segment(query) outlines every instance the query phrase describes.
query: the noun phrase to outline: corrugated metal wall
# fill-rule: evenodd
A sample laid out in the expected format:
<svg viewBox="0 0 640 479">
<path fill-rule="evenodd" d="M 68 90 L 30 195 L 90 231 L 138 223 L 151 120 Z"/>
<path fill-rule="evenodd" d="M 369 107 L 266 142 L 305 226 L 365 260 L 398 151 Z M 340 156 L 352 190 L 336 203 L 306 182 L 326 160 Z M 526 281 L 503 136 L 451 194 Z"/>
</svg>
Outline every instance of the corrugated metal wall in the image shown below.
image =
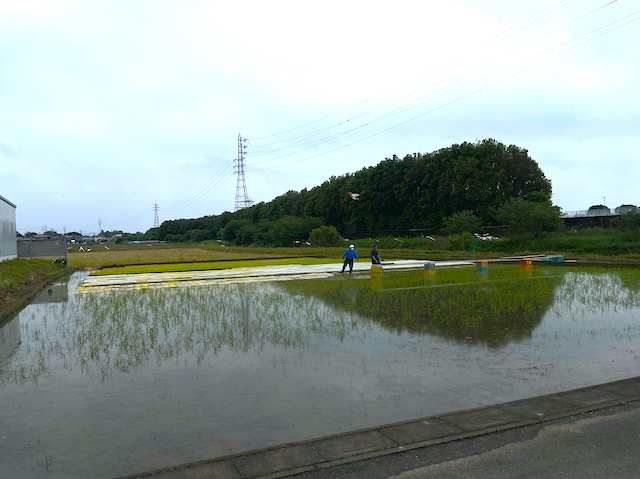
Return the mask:
<svg viewBox="0 0 640 479">
<path fill-rule="evenodd" d="M 16 226 L 16 206 L 1 196 L 0 197 L 0 261 L 17 257 Z"/>
<path fill-rule="evenodd" d="M 66 258 L 66 247 L 67 245 L 66 238 L 40 239 L 41 238 L 35 239 L 28 238 L 18 240 L 18 257 L 23 258 L 46 257 L 62 257 Z"/>
</svg>

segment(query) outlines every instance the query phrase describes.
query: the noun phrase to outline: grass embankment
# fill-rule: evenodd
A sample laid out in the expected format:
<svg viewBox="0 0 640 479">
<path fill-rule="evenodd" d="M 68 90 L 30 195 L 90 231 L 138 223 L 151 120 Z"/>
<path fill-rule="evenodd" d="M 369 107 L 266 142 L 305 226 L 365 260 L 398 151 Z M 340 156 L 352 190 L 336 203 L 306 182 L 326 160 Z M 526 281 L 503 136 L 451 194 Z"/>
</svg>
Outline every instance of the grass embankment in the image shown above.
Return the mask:
<svg viewBox="0 0 640 479">
<path fill-rule="evenodd" d="M 614 231 L 587 231 L 580 235 L 556 234 L 536 239 L 529 236 L 505 238 L 494 241 L 483 241 L 478 246 L 478 250 L 484 252 L 500 252 L 508 254 L 523 252 L 561 252 L 569 254 L 584 256 L 589 255 L 597 255 L 603 257 L 622 257 L 628 260 L 640 261 L 640 241 L 627 238 L 613 230 Z"/>
<path fill-rule="evenodd" d="M 596 228 L 575 232 L 566 231 L 549 234 L 536 239 L 531 234 L 518 236 L 502 237 L 496 240 L 478 241 L 473 255 L 492 255 L 543 254 L 561 254 L 577 256 L 597 255 L 607 257 L 623 257 L 627 260 L 640 260 L 640 237 L 632 238 L 615 229 L 603 229 Z M 392 237 L 351 241 L 358 247 L 370 247 L 375 242 L 380 250 L 393 251 L 412 251 L 416 250 L 423 254 L 429 253 L 456 255 L 468 253 L 472 248 L 476 240 L 469 232 L 461 235 L 443 236 L 436 236 L 432 239 L 427 237 L 397 238 Z"/>
<path fill-rule="evenodd" d="M 0 326 L 12 317 L 30 301 L 43 288 L 68 272 L 67 268 L 62 268 L 48 259 L 23 259 L 19 258 L 11 260 L 0 262 Z"/>
</svg>

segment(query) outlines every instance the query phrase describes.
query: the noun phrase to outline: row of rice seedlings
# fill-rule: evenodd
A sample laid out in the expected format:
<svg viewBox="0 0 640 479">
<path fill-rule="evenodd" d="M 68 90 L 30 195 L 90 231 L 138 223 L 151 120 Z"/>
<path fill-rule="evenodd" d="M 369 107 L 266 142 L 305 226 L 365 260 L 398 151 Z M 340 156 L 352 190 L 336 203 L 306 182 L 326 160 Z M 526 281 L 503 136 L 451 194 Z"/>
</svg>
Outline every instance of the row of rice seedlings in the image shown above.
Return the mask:
<svg viewBox="0 0 640 479">
<path fill-rule="evenodd" d="M 559 314 L 568 314 L 575 318 L 589 314 L 604 314 L 611 312 L 628 311 L 640 307 L 640 295 L 638 290 L 630 290 L 625 284 L 618 273 L 608 271 L 595 274 L 586 272 L 571 272 L 567 273 L 561 287 L 557 289 L 554 309 Z"/>
<path fill-rule="evenodd" d="M 621 272 L 608 270 L 597 273 L 577 272 L 568 273 L 566 280 L 556 292 L 557 299 L 552 309 L 552 315 L 549 319 L 555 321 L 557 325 L 555 339 L 562 339 L 579 344 L 584 340 L 591 344 L 602 343 L 603 338 L 609 338 L 609 347 L 626 340 L 637 342 L 640 337 L 640 291 L 636 289 L 629 289 L 623 280 Z"/>
<path fill-rule="evenodd" d="M 292 348 L 304 348 L 317 336 L 332 336 L 342 340 L 351 328 L 352 323 L 345 314 L 332 311 L 317 300 L 311 302 L 265 285 L 224 285 L 195 288 L 181 288 L 169 291 L 163 290 L 131 291 L 79 296 L 68 304 L 63 315 L 55 307 L 48 312 L 56 328 L 39 327 L 32 322 L 22 332 L 29 336 L 29 348 L 37 348 L 39 354 L 50 362 L 60 363 L 62 368 L 71 369 L 78 365 L 83 375 L 98 371 L 103 379 L 111 377 L 114 371 L 127 373 L 154 361 L 159 365 L 167 361 L 194 358 L 198 365 L 210 354 L 216 355 L 224 348 L 239 353 L 250 350 L 261 351 L 269 344 Z M 3 368 L 0 375 L 5 381 L 23 379 L 24 375 L 9 372 L 30 359 L 23 349 L 8 368 Z M 41 368 L 25 375 L 34 380 L 48 370 Z M 41 335 L 48 335 L 46 342 Z"/>
</svg>

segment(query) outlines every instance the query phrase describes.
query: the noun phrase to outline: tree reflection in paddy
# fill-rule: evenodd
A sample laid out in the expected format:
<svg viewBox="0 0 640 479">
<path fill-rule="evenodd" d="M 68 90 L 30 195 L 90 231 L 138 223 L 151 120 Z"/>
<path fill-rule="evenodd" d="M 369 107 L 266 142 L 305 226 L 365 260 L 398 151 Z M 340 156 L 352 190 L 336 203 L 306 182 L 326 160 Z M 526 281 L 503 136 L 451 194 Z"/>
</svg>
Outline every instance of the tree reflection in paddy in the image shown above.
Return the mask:
<svg viewBox="0 0 640 479">
<path fill-rule="evenodd" d="M 485 344 L 491 347 L 501 347 L 512 341 L 529 337 L 554 301 L 556 289 L 562 280 L 562 272 L 558 270 L 533 276 L 530 270 L 519 270 L 512 267 L 492 266 L 492 275 L 478 274 L 471 268 L 442 270 L 432 277 L 424 276 L 422 271 L 388 273 L 384 279 L 366 281 L 354 279 L 339 281 L 282 283 L 278 286 L 290 292 L 297 292 L 320 299 L 337 309 L 354 313 L 399 333 L 405 331 L 416 334 L 435 334 L 451 339 Z"/>
</svg>

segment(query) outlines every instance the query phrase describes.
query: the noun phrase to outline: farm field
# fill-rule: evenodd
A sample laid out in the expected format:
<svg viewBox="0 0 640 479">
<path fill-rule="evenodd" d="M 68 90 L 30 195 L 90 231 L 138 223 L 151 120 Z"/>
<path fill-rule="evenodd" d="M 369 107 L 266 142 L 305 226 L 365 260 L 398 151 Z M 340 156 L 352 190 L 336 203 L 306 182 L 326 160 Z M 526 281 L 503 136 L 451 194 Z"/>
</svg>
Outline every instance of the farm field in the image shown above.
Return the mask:
<svg viewBox="0 0 640 479">
<path fill-rule="evenodd" d="M 168 263 L 210 262 L 244 260 L 295 258 L 318 258 L 340 261 L 345 248 L 339 247 L 261 248 L 239 247 L 222 247 L 212 243 L 194 244 L 154 244 L 150 248 L 146 244 L 132 245 L 108 245 L 109 250 L 105 250 L 105 245 L 91 245 L 91 252 L 73 250 L 68 253 L 70 266 L 91 269 L 111 266 L 167 264 Z M 467 259 L 470 252 L 409 249 L 382 251 L 385 259 L 389 260 L 405 258 L 410 259 Z M 361 261 L 369 261 L 370 245 L 368 241 L 366 246 L 356 246 Z M 491 258 L 500 257 L 499 253 L 473 255 L 474 257 Z M 196 270 L 199 265 L 180 267 Z"/>
<path fill-rule="evenodd" d="M 251 252 L 227 251 L 221 248 L 217 250 L 198 247 L 177 247 L 173 245 L 154 245 L 150 247 L 144 245 L 128 246 L 108 245 L 109 251 L 102 245 L 95 245 L 87 246 L 92 251 L 79 251 L 75 250 L 68 253 L 68 258 L 72 267 L 82 267 L 95 268 L 101 266 L 116 264 L 120 265 L 177 262 L 212 261 L 250 258 L 255 257 Z"/>
<path fill-rule="evenodd" d="M 0 330 L 0 414 L 4 419 L 3 433 L 13 440 L 3 448 L 0 477 L 41 477 L 46 467 L 47 477 L 114 477 L 278 444 L 581 387 L 633 376 L 640 365 L 636 347 L 640 337 L 640 272 L 631 269 L 537 265 L 530 269 L 492 263 L 484 275 L 471 266 L 443 269 L 428 277 L 421 271 L 386 271 L 382 279 L 371 279 L 368 273 L 289 281 L 185 286 L 181 288 L 75 293 L 87 272 L 81 272 L 46 291 Z"/>
</svg>

